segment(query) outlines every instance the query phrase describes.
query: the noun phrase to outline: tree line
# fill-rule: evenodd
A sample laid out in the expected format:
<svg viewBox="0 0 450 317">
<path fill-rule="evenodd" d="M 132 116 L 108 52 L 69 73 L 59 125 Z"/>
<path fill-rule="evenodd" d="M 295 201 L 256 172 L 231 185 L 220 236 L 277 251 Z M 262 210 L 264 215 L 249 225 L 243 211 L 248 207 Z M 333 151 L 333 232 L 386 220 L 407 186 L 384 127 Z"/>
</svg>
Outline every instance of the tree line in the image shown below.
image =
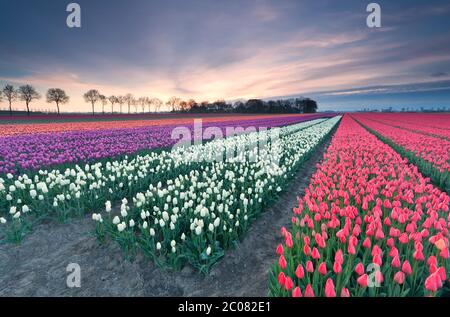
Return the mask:
<svg viewBox="0 0 450 317">
<path fill-rule="evenodd" d="M 174 96 L 170 98 L 164 103 L 160 98 L 141 97 L 137 98 L 130 94 L 105 96 L 95 89 L 91 89 L 83 95 L 84 100 L 91 105 L 92 114 L 95 115 L 95 108 L 98 103 L 101 105 L 102 113 L 105 114 L 105 107 L 109 105 L 111 113 L 114 113 L 114 106 L 119 106 L 119 112 L 123 114 L 123 106 L 126 106 L 127 113 L 130 114 L 133 107 L 135 113 L 142 109 L 142 113 L 151 112 L 160 112 L 163 105 L 166 105 L 170 111 L 175 112 L 198 113 L 215 113 L 224 112 L 247 113 L 312 113 L 317 111 L 318 106 L 314 100 L 307 98 L 297 98 L 273 100 L 250 99 L 246 101 L 238 101 L 231 103 L 221 100 L 213 102 L 204 101 L 202 102 L 197 102 L 193 99 L 185 100 Z M 8 83 L 0 92 L 0 102 L 3 95 L 8 102 L 10 115 L 13 113 L 12 105 L 14 101 L 19 100 L 24 101 L 27 109 L 27 115 L 30 115 L 30 105 L 32 101 L 40 99 L 41 95 L 36 90 L 33 86 L 27 84 L 16 88 Z M 57 88 L 51 88 L 47 90 L 46 99 L 47 103 L 55 103 L 58 116 L 60 113 L 60 105 L 65 104 L 69 102 L 69 97 L 63 89 Z"/>
</svg>

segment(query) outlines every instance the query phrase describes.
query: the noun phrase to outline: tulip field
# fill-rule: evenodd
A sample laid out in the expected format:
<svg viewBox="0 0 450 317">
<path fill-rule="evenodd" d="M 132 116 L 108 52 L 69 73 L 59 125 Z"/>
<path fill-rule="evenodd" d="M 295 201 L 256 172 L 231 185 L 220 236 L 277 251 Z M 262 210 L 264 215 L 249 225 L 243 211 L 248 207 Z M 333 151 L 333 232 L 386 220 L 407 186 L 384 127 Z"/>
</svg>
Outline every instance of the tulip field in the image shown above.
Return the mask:
<svg viewBox="0 0 450 317">
<path fill-rule="evenodd" d="M 200 123 L 187 115 L 155 119 L 134 117 L 107 119 L 97 121 L 74 118 L 56 122 L 17 120 L 0 120 L 0 240 L 3 244 L 21 246 L 43 222 L 50 227 L 89 217 L 89 225 L 98 245 L 113 245 L 123 258 L 132 261 L 138 254 L 163 271 L 179 272 L 189 266 L 199 276 L 208 275 L 238 245 L 270 208 L 289 209 L 284 226 L 271 234 L 280 241 L 268 251 L 273 255 L 264 271 L 269 273 L 252 278 L 266 281 L 268 295 L 287 297 L 442 296 L 450 292 L 449 230 L 450 226 L 450 114 L 390 113 L 317 113 L 311 114 L 204 116 Z M 315 167 L 305 180 L 306 188 L 291 186 L 309 160 L 313 160 Z M 280 196 L 295 192 L 298 198 L 285 206 L 280 204 Z M 192 138 L 179 145 L 182 132 Z M 236 134 L 228 134 L 229 129 L 236 129 Z"/>
<path fill-rule="evenodd" d="M 270 294 L 274 296 L 312 297 L 317 296 L 335 297 L 362 296 L 438 296 L 448 287 L 449 257 L 449 195 L 434 185 L 418 171 L 417 166 L 411 164 L 391 147 L 380 140 L 356 120 L 417 155 L 433 163 L 440 172 L 448 173 L 448 148 L 443 138 L 428 139 L 428 146 L 421 138 L 432 138 L 426 134 L 410 132 L 406 130 L 397 131 L 387 123 L 379 123 L 386 115 L 357 114 L 344 117 L 321 163 L 312 178 L 308 187 L 293 209 L 291 228 L 280 228 L 285 242 L 276 247 L 278 261 L 273 267 L 270 282 Z"/>
</svg>

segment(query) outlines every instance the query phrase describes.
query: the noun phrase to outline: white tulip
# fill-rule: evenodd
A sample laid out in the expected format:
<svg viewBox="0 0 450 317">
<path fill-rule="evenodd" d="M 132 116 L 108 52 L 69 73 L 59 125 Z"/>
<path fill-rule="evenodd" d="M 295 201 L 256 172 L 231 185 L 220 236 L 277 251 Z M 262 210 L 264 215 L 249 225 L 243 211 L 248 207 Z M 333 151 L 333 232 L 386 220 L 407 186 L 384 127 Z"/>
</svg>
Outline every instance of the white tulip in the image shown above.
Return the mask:
<svg viewBox="0 0 450 317">
<path fill-rule="evenodd" d="M 161 248 L 161 243 L 159 242 L 157 242 L 156 247 L 157 250 L 160 250 Z"/>
<path fill-rule="evenodd" d="M 5 224 L 7 221 L 4 217 L 0 217 L 0 222 L 1 224 Z"/>
<path fill-rule="evenodd" d="M 120 223 L 120 218 L 117 216 L 116 215 L 113 219 L 113 221 L 112 221 L 114 225 L 116 225 Z"/>
</svg>

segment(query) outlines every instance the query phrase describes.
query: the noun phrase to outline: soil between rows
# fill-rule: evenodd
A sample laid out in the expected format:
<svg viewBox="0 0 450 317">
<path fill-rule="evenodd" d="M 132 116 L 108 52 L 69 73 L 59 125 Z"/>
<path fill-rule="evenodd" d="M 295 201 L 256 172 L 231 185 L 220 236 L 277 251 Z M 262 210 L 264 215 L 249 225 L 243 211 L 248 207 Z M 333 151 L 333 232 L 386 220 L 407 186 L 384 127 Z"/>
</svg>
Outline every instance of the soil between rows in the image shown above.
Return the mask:
<svg viewBox="0 0 450 317">
<path fill-rule="evenodd" d="M 225 255 L 211 270 L 210 274 L 206 276 L 199 273 L 188 265 L 178 272 L 163 271 L 147 260 L 140 254 L 132 261 L 126 260 L 117 245 L 111 242 L 101 245 L 93 235 L 94 223 L 89 215 L 81 219 L 70 220 L 67 224 L 51 223 L 41 224 L 18 245 L 5 244 L 0 246 L 0 296 L 237 296 L 267 296 L 268 288 L 269 269 L 277 259 L 275 251 L 276 245 L 282 241 L 280 227 L 289 225 L 293 208 L 297 202 L 297 196 L 303 195 L 304 190 L 329 144 L 329 139 L 324 145 L 320 146 L 302 166 L 286 192 L 282 193 L 278 202 L 266 210 L 252 225 L 242 241 L 237 244 L 235 248 L 226 251 Z M 69 288 L 66 284 L 67 275 L 66 268 L 69 263 L 79 263 L 81 270 L 81 288 Z"/>
</svg>

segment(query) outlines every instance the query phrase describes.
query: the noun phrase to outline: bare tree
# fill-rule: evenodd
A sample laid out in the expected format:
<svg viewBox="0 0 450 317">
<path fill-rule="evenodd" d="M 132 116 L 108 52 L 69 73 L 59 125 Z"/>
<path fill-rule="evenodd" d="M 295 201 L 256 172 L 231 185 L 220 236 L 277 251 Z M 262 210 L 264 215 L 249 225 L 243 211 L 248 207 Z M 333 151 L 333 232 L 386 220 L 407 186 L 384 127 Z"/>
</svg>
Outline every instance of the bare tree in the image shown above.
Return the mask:
<svg viewBox="0 0 450 317">
<path fill-rule="evenodd" d="M 119 103 L 120 109 L 120 113 L 122 113 L 122 109 L 123 105 L 126 101 L 125 102 L 125 97 L 123 96 L 117 96 L 117 102 Z"/>
<path fill-rule="evenodd" d="M 137 108 L 138 110 L 138 106 L 139 104 L 138 99 L 134 98 L 133 97 L 132 105 L 133 105 L 135 109 L 135 113 L 139 112 L 138 111 Z"/>
<path fill-rule="evenodd" d="M 59 104 L 64 104 L 68 102 L 69 98 L 66 94 L 64 90 L 57 88 L 50 88 L 52 89 L 48 89 L 46 97 L 47 98 L 47 102 L 50 103 L 55 102 L 57 107 L 57 112 L 59 116 L 60 112 Z"/>
<path fill-rule="evenodd" d="M 27 110 L 27 114 L 29 117 L 30 113 L 29 104 L 34 100 L 40 99 L 41 98 L 40 94 L 36 91 L 34 87 L 30 85 L 22 85 L 24 86 L 20 86 L 18 91 L 19 97 L 21 100 L 25 101 Z"/>
<path fill-rule="evenodd" d="M 173 96 L 166 102 L 166 106 L 167 104 L 171 109 L 172 112 L 174 112 L 178 109 L 179 105 L 180 104 L 182 100 L 180 98 Z"/>
<path fill-rule="evenodd" d="M 141 105 L 142 113 L 145 113 L 145 109 L 146 107 L 149 103 L 149 98 L 147 97 L 141 97 L 138 99 L 138 103 Z"/>
<path fill-rule="evenodd" d="M 160 109 L 163 103 L 163 101 L 158 98 L 152 98 L 150 101 L 150 103 L 153 107 L 155 110 L 155 112 L 159 112 Z"/>
<path fill-rule="evenodd" d="M 3 95 L 5 96 L 9 103 L 9 110 L 11 117 L 12 115 L 12 102 L 16 100 L 18 96 L 18 92 L 14 88 L 12 85 L 7 84 L 3 89 Z"/>
<path fill-rule="evenodd" d="M 114 104 L 119 102 L 118 97 L 117 97 L 113 95 L 110 95 L 108 99 L 111 104 L 112 109 L 111 107 L 111 110 L 113 114 L 114 112 Z"/>
<path fill-rule="evenodd" d="M 91 103 L 92 109 L 92 114 L 95 115 L 95 103 L 100 100 L 100 94 L 98 91 L 98 90 L 93 89 L 91 90 L 90 90 L 83 95 L 85 102 L 90 103 Z"/>
<path fill-rule="evenodd" d="M 108 100 L 106 96 L 102 95 L 100 95 L 99 98 L 102 105 L 102 114 L 105 114 L 104 107 L 108 104 Z"/>
<path fill-rule="evenodd" d="M 130 114 L 130 110 L 132 103 L 133 105 L 134 100 L 134 96 L 131 94 L 129 93 L 124 96 L 124 99 L 128 106 L 128 114 Z"/>
</svg>

